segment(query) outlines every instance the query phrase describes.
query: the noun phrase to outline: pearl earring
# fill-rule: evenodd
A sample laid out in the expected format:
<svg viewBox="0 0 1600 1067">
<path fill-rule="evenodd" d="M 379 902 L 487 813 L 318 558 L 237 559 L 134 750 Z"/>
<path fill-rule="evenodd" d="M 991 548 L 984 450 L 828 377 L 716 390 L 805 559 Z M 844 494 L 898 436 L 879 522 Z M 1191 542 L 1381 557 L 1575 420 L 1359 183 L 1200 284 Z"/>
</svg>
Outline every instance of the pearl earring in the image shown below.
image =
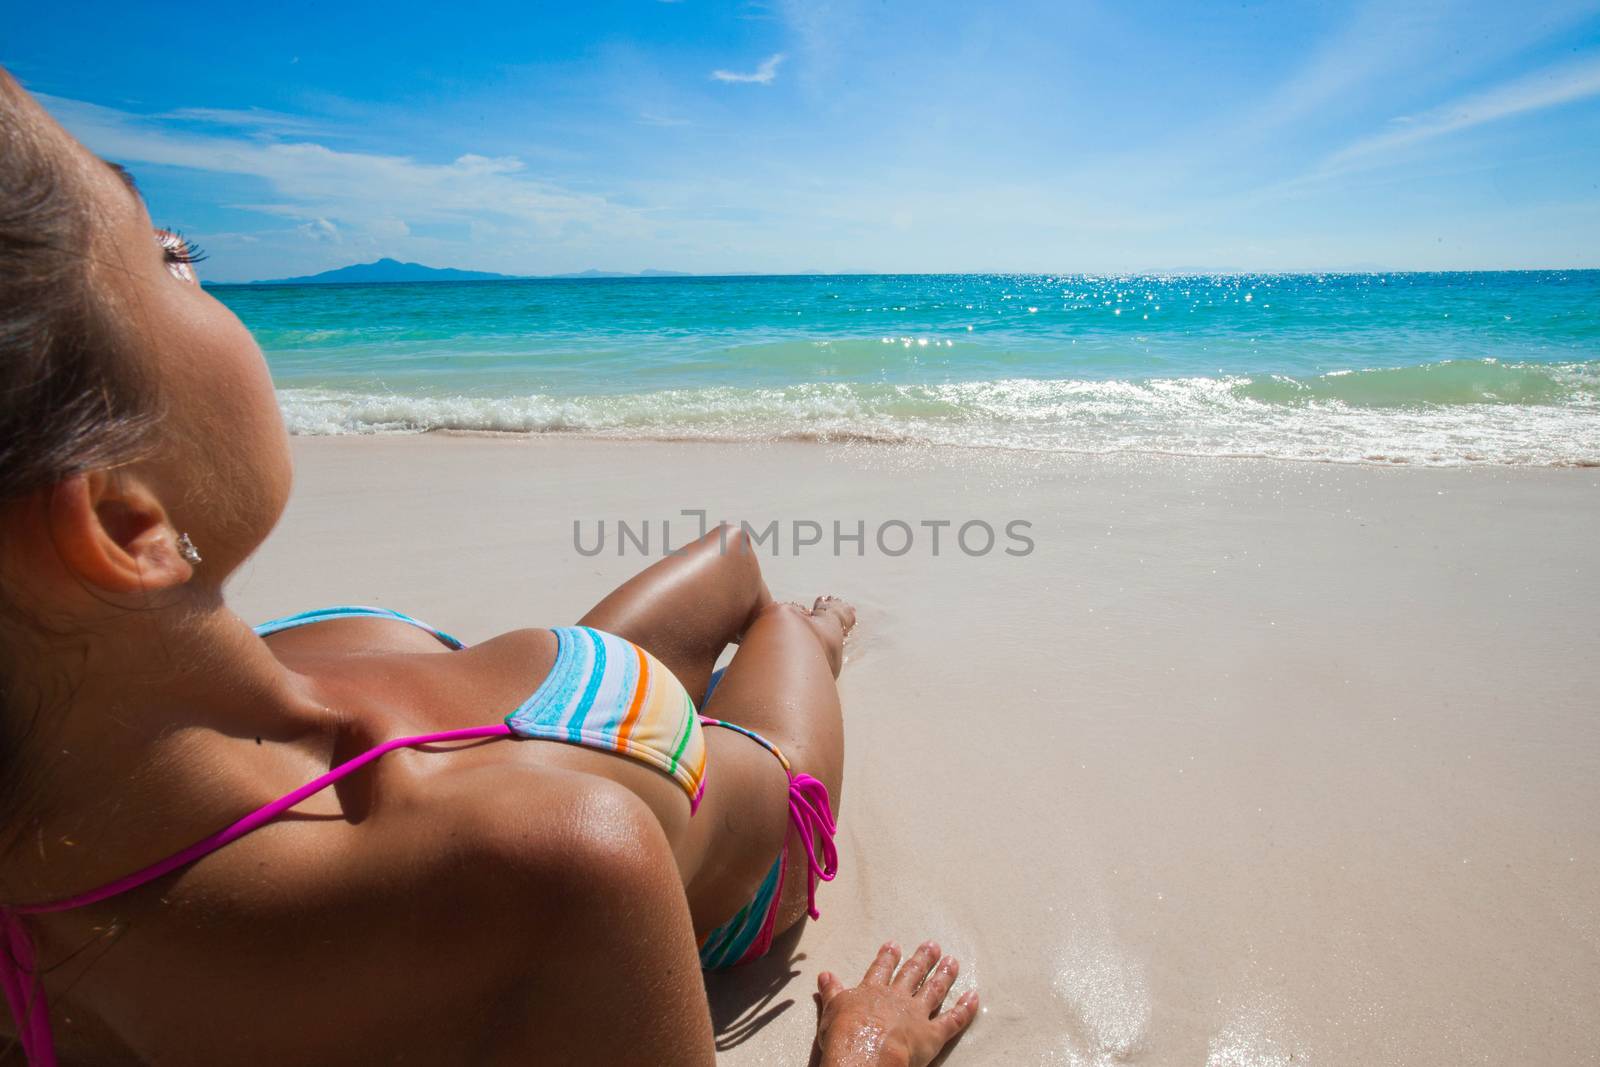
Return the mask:
<svg viewBox="0 0 1600 1067">
<path fill-rule="evenodd" d="M 202 557 L 187 533 L 181 533 L 177 540 L 177 548 L 183 559 L 192 565 L 199 565 L 202 561 Z"/>
</svg>

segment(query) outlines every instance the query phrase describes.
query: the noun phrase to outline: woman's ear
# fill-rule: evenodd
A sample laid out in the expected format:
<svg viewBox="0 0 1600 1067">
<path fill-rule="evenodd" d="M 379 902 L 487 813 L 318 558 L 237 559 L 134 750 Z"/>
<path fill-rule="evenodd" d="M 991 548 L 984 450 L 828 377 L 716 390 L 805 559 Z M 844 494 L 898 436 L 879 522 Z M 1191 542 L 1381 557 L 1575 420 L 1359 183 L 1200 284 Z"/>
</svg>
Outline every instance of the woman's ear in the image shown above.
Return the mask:
<svg viewBox="0 0 1600 1067">
<path fill-rule="evenodd" d="M 51 493 L 48 508 L 51 539 L 63 563 L 84 582 L 111 594 L 130 594 L 174 588 L 187 582 L 195 571 L 178 546 L 178 537 L 156 495 L 134 474 L 126 470 L 115 473 L 99 471 L 73 476 L 58 484 Z"/>
</svg>

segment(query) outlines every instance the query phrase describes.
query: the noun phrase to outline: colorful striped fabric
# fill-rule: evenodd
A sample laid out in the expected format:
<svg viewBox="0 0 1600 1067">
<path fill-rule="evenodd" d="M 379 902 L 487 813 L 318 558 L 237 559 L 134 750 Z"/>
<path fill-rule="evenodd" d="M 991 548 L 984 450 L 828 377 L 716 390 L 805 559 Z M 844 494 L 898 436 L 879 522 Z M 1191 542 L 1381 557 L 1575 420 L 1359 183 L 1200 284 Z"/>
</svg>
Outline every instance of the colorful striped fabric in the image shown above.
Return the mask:
<svg viewBox="0 0 1600 1067">
<path fill-rule="evenodd" d="M 530 698 L 504 719 L 513 732 L 523 737 L 562 741 L 621 754 L 655 767 L 675 779 L 690 797 L 691 809 L 697 808 L 704 788 L 706 742 L 693 702 L 676 677 L 651 654 L 620 637 L 587 627 L 554 627 L 558 642 L 557 660 L 545 680 Z"/>
<path fill-rule="evenodd" d="M 764 956 L 771 946 L 786 873 L 786 849 L 774 863 L 751 901 L 729 920 L 707 934 L 698 946 L 702 970 L 720 970 L 740 965 Z"/>
<path fill-rule="evenodd" d="M 554 627 L 558 645 L 555 664 L 537 690 L 503 721 L 513 735 L 569 743 L 623 755 L 661 770 L 680 784 L 695 811 L 703 794 L 706 764 L 705 726 L 722 727 L 742 734 L 773 754 L 790 777 L 789 800 L 791 827 L 807 853 L 808 912 L 816 918 L 815 894 L 818 881 L 831 880 L 838 864 L 832 841 L 835 829 L 826 789 L 809 775 L 795 774 L 781 751 L 763 736 L 738 724 L 697 716 L 693 701 L 670 670 L 643 649 L 622 638 L 588 627 Z M 700 945 L 701 964 L 707 970 L 735 966 L 763 956 L 771 946 L 787 872 L 787 847 L 773 863 L 754 896 L 738 913 L 706 935 Z M 353 606 L 306 612 L 255 627 L 262 636 L 303 625 L 344 617 L 392 618 L 426 630 L 452 649 L 463 647 L 454 638 L 420 621 L 389 609 Z M 706 700 L 722 674 L 718 671 L 706 693 Z"/>
<path fill-rule="evenodd" d="M 816 903 L 818 883 L 835 879 L 839 862 L 834 841 L 837 829 L 826 785 L 806 773 L 795 773 L 781 750 L 762 735 L 735 723 L 704 716 L 699 719 L 702 726 L 722 727 L 745 736 L 775 756 L 789 777 L 789 813 L 792 835 L 806 853 L 807 912 L 812 919 L 821 918 Z M 773 941 L 787 873 L 788 848 L 786 843 L 751 901 L 734 916 L 707 934 L 699 943 L 701 967 L 708 971 L 743 965 L 767 954 Z M 721 671 L 716 673 L 707 692 L 707 700 L 720 679 Z"/>
</svg>

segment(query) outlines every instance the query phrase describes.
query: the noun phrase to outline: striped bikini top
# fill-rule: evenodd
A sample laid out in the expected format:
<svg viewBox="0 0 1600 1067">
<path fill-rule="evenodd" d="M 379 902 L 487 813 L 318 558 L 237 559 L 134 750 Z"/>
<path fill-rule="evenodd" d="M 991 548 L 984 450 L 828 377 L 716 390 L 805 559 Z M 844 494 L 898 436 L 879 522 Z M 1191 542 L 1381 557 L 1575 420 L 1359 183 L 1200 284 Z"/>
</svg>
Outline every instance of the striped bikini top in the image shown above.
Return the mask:
<svg viewBox="0 0 1600 1067">
<path fill-rule="evenodd" d="M 684 790 L 694 810 L 703 796 L 706 759 L 704 733 L 692 699 L 670 670 L 644 649 L 620 637 L 585 626 L 553 628 L 558 644 L 556 660 L 542 684 L 502 721 L 514 736 L 565 742 L 629 757 L 670 775 Z M 351 606 L 320 609 L 270 621 L 253 628 L 260 637 L 335 618 L 364 617 L 394 619 L 427 631 L 452 651 L 465 647 L 458 639 L 410 616 L 385 608 Z"/>
</svg>

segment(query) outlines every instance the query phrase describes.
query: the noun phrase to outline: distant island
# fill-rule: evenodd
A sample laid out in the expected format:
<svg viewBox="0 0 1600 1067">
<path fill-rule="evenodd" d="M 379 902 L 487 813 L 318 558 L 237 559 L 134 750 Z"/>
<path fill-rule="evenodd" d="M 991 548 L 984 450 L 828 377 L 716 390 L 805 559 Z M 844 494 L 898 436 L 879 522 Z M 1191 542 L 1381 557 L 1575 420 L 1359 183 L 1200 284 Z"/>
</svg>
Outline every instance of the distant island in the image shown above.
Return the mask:
<svg viewBox="0 0 1600 1067">
<path fill-rule="evenodd" d="M 401 262 L 390 258 L 383 258 L 370 263 L 356 264 L 306 276 L 254 281 L 247 284 L 258 285 L 328 284 L 359 284 L 404 282 L 521 280 L 534 277 L 572 279 L 650 277 L 687 277 L 685 272 L 647 270 L 635 273 L 602 271 L 593 269 L 575 273 L 536 276 L 530 275 L 511 275 L 489 272 L 430 267 L 422 264 Z"/>
</svg>

